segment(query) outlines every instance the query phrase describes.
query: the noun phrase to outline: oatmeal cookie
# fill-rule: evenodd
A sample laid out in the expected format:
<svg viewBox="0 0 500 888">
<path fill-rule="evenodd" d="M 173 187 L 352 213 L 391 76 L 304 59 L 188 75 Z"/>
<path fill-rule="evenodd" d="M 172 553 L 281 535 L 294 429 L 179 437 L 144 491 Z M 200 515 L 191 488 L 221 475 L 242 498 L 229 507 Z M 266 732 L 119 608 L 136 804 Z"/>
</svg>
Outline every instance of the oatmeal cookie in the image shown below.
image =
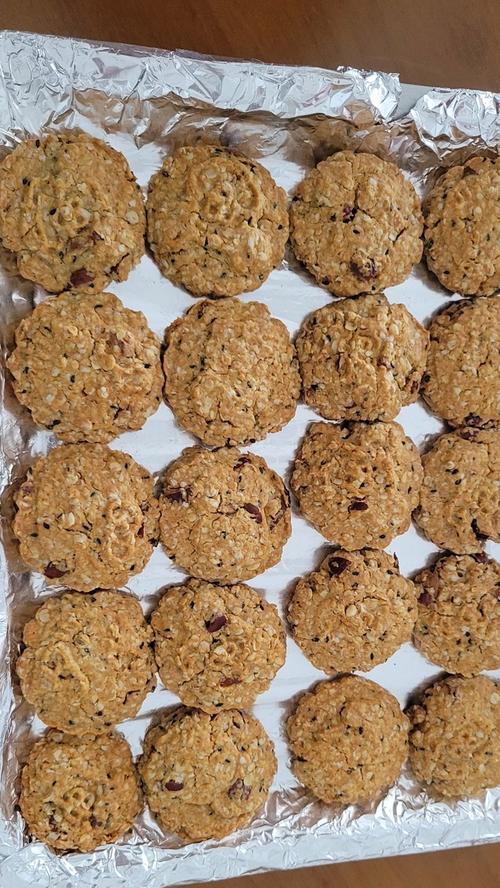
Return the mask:
<svg viewBox="0 0 500 888">
<path fill-rule="evenodd" d="M 288 220 L 285 191 L 278 187 L 266 169 L 255 161 L 235 152 L 216 145 L 195 145 L 181 148 L 165 159 L 161 168 L 150 180 L 147 204 L 148 234 L 150 246 L 161 271 L 167 278 L 182 285 L 193 294 L 223 297 L 257 289 L 282 260 L 288 235 Z"/>
<path fill-rule="evenodd" d="M 14 254 L 18 272 L 21 276 L 55 293 L 70 289 L 100 292 L 110 280 L 124 281 L 144 253 L 145 211 L 139 187 L 124 156 L 100 140 L 83 133 L 67 132 L 24 141 L 0 163 L 0 237 L 2 246 Z"/>
<path fill-rule="evenodd" d="M 99 588 L 118 588 L 143 569 L 149 559 L 158 534 L 158 504 L 153 495 L 153 480 L 150 474 L 127 454 L 99 444 L 70 444 L 56 447 L 45 457 L 39 457 L 29 469 L 25 480 L 15 496 L 17 509 L 12 530 L 19 541 L 21 557 L 29 567 L 44 574 L 48 583 L 62 582 L 69 588 L 87 592 Z"/>
</svg>

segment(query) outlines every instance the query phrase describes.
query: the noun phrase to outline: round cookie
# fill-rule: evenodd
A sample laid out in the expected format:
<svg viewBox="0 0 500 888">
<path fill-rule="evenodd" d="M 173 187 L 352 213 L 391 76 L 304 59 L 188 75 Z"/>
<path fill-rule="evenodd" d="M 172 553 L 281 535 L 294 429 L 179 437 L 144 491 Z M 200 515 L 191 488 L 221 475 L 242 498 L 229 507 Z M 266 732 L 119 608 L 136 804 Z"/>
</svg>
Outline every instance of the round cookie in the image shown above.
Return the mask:
<svg viewBox="0 0 500 888">
<path fill-rule="evenodd" d="M 451 676 L 427 688 L 418 704 L 411 706 L 408 710 L 411 726 L 409 737 L 409 754 L 411 767 L 416 777 L 434 797 L 451 799 L 480 795 L 487 789 L 500 785 L 500 687 L 485 676 L 466 678 Z"/>
<path fill-rule="evenodd" d="M 300 381 L 295 350 L 284 324 L 271 316 L 266 306 L 258 302 L 243 303 L 234 299 L 216 302 L 204 301 L 192 307 L 185 316 L 176 320 L 167 330 L 163 363 L 165 374 L 165 396 L 180 424 L 210 446 L 248 444 L 282 428 L 293 417 L 300 392 Z"/>
<path fill-rule="evenodd" d="M 245 580 L 258 574 L 280 561 L 283 546 L 291 534 L 291 513 L 288 492 L 281 479 L 262 458 L 250 453 L 242 453 L 234 447 L 208 451 L 198 446 L 186 449 L 167 469 L 164 476 L 164 489 L 161 497 L 160 538 L 167 552 L 177 565 L 197 578 L 221 582 Z"/>
<path fill-rule="evenodd" d="M 25 648 L 16 665 L 23 695 L 33 706 L 38 717 L 48 725 L 72 734 L 108 732 L 111 726 L 137 714 L 148 692 L 154 689 L 156 669 L 151 648 L 153 634 L 136 599 L 115 591 L 104 590 L 88 595 L 75 592 L 47 599 L 24 628 L 23 637 Z"/>
<path fill-rule="evenodd" d="M 155 655 L 161 679 L 167 689 L 178 695 L 184 705 L 197 707 L 209 713 L 217 712 L 221 709 L 250 708 L 258 695 L 267 689 L 275 675 L 284 663 L 286 651 L 285 633 L 276 608 L 246 585 L 221 586 L 190 578 L 184 585 L 168 588 L 151 617 L 155 640 Z"/>
<path fill-rule="evenodd" d="M 195 709 L 187 709 L 181 706 L 168 713 L 161 722 L 147 732 L 144 743 L 144 753 L 139 762 L 139 769 L 150 810 L 163 829 L 195 842 L 213 838 L 221 838 L 249 823 L 265 803 L 276 769 L 276 760 L 272 743 L 259 722 L 249 714 L 230 709 L 213 715 Z"/>
<path fill-rule="evenodd" d="M 339 151 L 318 164 L 298 186 L 290 208 L 290 237 L 295 255 L 322 285 L 338 296 L 351 296 L 366 292 L 378 292 L 405 280 L 422 255 L 422 218 L 419 199 L 412 185 L 395 165 L 370 154 Z"/>
<path fill-rule="evenodd" d="M 31 749 L 21 775 L 20 808 L 29 830 L 34 837 L 58 851 L 78 850 L 84 852 L 92 851 L 101 845 L 115 841 L 131 828 L 134 819 L 142 809 L 142 797 L 129 746 L 122 737 L 116 734 L 76 737 L 50 729 Z"/>
<path fill-rule="evenodd" d="M 499 243 L 500 221 L 500 158 L 472 157 L 463 165 L 450 168 L 441 176 L 423 204 L 425 221 L 424 238 L 427 265 L 443 286 L 452 291 L 467 295 L 491 295 L 500 288 L 500 258 Z"/>
<path fill-rule="evenodd" d="M 424 475 L 420 495 L 420 504 L 414 516 L 420 528 L 434 544 L 457 554 L 470 554 L 481 552 L 485 538 L 490 538 L 500 543 L 500 508 L 498 496 L 498 486 L 500 479 L 500 434 L 494 431 L 469 428 L 440 436 L 422 459 Z"/>
<path fill-rule="evenodd" d="M 286 728 L 292 757 L 292 770 L 299 781 L 315 796 L 326 803 L 341 806 L 366 803 L 376 799 L 396 781 L 407 756 L 408 720 L 401 711 L 398 700 L 383 688 L 369 680 L 354 676 L 345 676 L 333 681 L 324 681 L 317 684 L 313 691 L 302 695 L 294 712 L 288 719 Z"/>
<path fill-rule="evenodd" d="M 29 316 L 21 321 L 16 331 L 16 346 L 6 363 L 13 377 L 13 387 L 18 400 L 31 411 L 34 421 L 53 430 L 58 437 L 69 443 L 84 441 L 105 443 L 125 431 L 140 429 L 161 401 L 163 380 L 160 357 L 160 342 L 148 328 L 144 315 L 125 308 L 117 297 L 110 293 L 85 294 L 69 292 L 48 300 L 37 306 Z"/>
<path fill-rule="evenodd" d="M 402 304 L 391 305 L 382 292 L 344 300 L 324 306 L 311 314 L 302 324 L 296 342 L 305 401 L 323 417 L 333 420 L 391 420 L 398 414 L 401 408 L 417 400 L 421 377 L 425 368 L 428 334 Z"/>
<path fill-rule="evenodd" d="M 496 427 L 500 422 L 500 297 L 479 297 L 475 299 L 451 303 L 433 319 L 430 325 L 430 343 L 426 370 L 422 382 L 422 395 L 432 411 L 444 419 L 452 426 L 472 425 L 478 427 Z"/>
<path fill-rule="evenodd" d="M 282 260 L 288 236 L 288 219 L 285 192 L 278 186 L 265 168 L 255 161 L 235 152 L 216 145 L 197 145 L 179 148 L 172 156 L 166 157 L 161 168 L 150 180 L 147 205 L 148 238 L 153 253 L 161 271 L 167 278 L 183 286 L 193 294 L 223 297 L 257 289 Z"/>
<path fill-rule="evenodd" d="M 400 575 L 397 558 L 381 550 L 365 549 L 354 553 L 339 549 L 328 555 L 317 570 L 298 581 L 288 607 L 288 617 L 294 640 L 315 667 L 327 673 L 358 671 L 367 671 L 386 660 L 405 642 L 410 640 L 416 617 L 416 598 L 413 583 Z"/>
<path fill-rule="evenodd" d="M 410 525 L 412 509 L 417 505 L 422 472 L 418 451 L 399 424 L 394 422 L 350 423 L 338 425 L 319 422 L 310 424 L 295 460 L 291 477 L 291 485 L 301 512 L 325 538 L 350 551 L 369 546 L 379 548 L 387 546 L 393 537 L 406 531 Z"/>
<path fill-rule="evenodd" d="M 0 237 L 3 247 L 15 254 L 18 274 L 54 293 L 69 289 L 101 291 L 110 280 L 124 281 L 144 253 L 145 211 L 139 187 L 124 156 L 102 141 L 83 133 L 67 132 L 24 141 L 0 163 Z"/>
<path fill-rule="evenodd" d="M 139 573 L 147 563 L 158 535 L 158 504 L 153 495 L 153 477 L 127 454 L 99 444 L 67 444 L 51 450 L 47 456 L 38 458 L 29 469 L 25 480 L 14 497 L 17 508 L 12 530 L 19 541 L 21 557 L 29 567 L 44 574 L 48 583 L 56 583 L 61 580 L 67 588 L 88 592 L 98 588 L 117 588 L 126 584 L 131 575 Z"/>
<path fill-rule="evenodd" d="M 423 571 L 416 577 L 418 600 L 418 616 L 414 632 L 414 641 L 419 650 L 430 660 L 449 672 L 472 676 L 483 670 L 492 670 L 500 668 L 500 566 L 483 554 L 472 556 L 447 556 L 440 559 L 430 568 Z"/>
</svg>

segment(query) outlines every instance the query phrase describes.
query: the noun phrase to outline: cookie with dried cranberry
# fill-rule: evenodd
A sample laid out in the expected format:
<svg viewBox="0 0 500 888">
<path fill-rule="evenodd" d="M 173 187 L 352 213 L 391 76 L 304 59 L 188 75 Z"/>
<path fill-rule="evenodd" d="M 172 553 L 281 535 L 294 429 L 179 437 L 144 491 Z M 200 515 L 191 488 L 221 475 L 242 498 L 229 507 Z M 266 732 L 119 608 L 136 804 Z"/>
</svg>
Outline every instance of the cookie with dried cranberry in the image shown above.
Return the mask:
<svg viewBox="0 0 500 888">
<path fill-rule="evenodd" d="M 173 155 L 166 157 L 161 168 L 150 180 L 147 204 L 148 238 L 152 251 L 162 273 L 171 280 L 182 285 L 193 294 L 219 297 L 232 296 L 257 289 L 282 260 L 288 235 L 288 218 L 285 193 L 260 163 L 219 145 L 200 145 L 180 147 Z"/>
<path fill-rule="evenodd" d="M 52 134 L 22 142 L 0 164 L 0 237 L 3 247 L 14 255 L 18 274 L 54 293 L 70 289 L 100 292 L 111 280 L 124 281 L 144 253 L 145 209 L 139 187 L 124 156 L 102 141 L 83 133 L 69 131 L 63 134 Z"/>
<path fill-rule="evenodd" d="M 469 158 L 465 164 L 452 167 L 441 176 L 423 204 L 425 223 L 424 236 L 426 261 L 429 268 L 437 277 L 442 285 L 451 291 L 473 296 L 494 294 L 500 287 L 500 158 L 478 157 Z"/>
<path fill-rule="evenodd" d="M 280 476 L 270 469 L 264 459 L 251 453 L 243 453 L 235 448 L 221 448 L 210 451 L 198 446 L 187 449 L 168 467 L 164 475 L 161 499 L 160 536 L 167 553 L 177 565 L 197 578 L 220 582 L 237 582 L 259 574 L 280 560 L 283 547 L 291 532 L 291 513 L 288 493 Z"/>
<path fill-rule="evenodd" d="M 250 715 L 236 710 L 225 710 L 214 715 L 181 706 L 167 713 L 161 722 L 148 731 L 145 738 L 143 755 L 138 764 L 149 808 L 163 830 L 179 835 L 186 840 L 198 842 L 206 839 L 221 838 L 247 825 L 265 804 L 276 769 L 276 761 L 273 744 L 258 721 Z"/>
<path fill-rule="evenodd" d="M 451 673 L 474 675 L 484 670 L 500 669 L 500 565 L 482 553 L 478 555 L 449 555 L 438 560 L 432 567 L 421 572 L 415 579 L 418 597 L 418 616 L 414 632 L 414 642 L 421 652 L 431 661 Z"/>
<path fill-rule="evenodd" d="M 378 292 L 405 280 L 422 255 L 421 237 L 423 224 L 419 199 L 413 186 L 395 165 L 370 154 L 339 151 L 318 164 L 298 186 L 290 208 L 290 236 L 295 255 L 322 285 L 338 296 L 351 296 L 368 292 Z"/>
<path fill-rule="evenodd" d="M 301 512 L 325 538 L 350 551 L 368 546 L 376 548 L 387 546 L 393 537 L 406 531 L 410 525 L 412 509 L 417 506 L 422 474 L 419 454 L 414 444 L 397 422 L 387 422 L 331 424 L 319 422 L 310 424 L 296 457 L 291 477 L 291 487 L 297 498 Z"/>
<path fill-rule="evenodd" d="M 91 851 L 104 844 L 114 842 L 129 830 L 143 806 L 137 773 L 133 763 L 130 748 L 122 737 L 114 733 L 95 736 L 88 734 L 79 738 L 50 729 L 31 749 L 21 775 L 20 809 L 31 835 L 58 851 Z"/>
<path fill-rule="evenodd" d="M 69 444 L 54 448 L 47 456 L 39 457 L 29 469 L 26 478 L 14 497 L 17 510 L 13 524 L 13 531 L 19 542 L 21 559 L 32 569 L 42 573 L 49 584 L 61 582 L 69 588 L 86 592 L 99 588 L 119 588 L 146 566 L 158 536 L 158 504 L 153 494 L 153 477 L 129 455 L 100 444 Z"/>
</svg>

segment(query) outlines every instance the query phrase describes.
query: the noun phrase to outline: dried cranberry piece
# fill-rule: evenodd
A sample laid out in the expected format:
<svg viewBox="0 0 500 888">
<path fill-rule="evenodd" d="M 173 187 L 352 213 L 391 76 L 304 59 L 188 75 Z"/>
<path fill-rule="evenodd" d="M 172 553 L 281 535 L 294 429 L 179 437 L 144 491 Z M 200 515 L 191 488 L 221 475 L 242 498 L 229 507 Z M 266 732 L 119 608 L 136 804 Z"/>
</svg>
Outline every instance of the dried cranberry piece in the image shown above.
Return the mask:
<svg viewBox="0 0 500 888">
<path fill-rule="evenodd" d="M 244 503 L 243 507 L 258 524 L 262 524 L 262 513 L 258 507 L 250 503 Z"/>
<path fill-rule="evenodd" d="M 244 465 L 250 463 L 251 461 L 249 457 L 244 455 L 240 457 L 239 458 L 235 464 L 234 467 L 235 470 L 240 468 Z"/>
<path fill-rule="evenodd" d="M 429 591 L 425 590 L 426 591 L 422 592 L 418 598 L 418 603 L 427 606 L 431 605 L 433 603 L 434 599 L 433 595 Z"/>
<path fill-rule="evenodd" d="M 170 780 L 164 784 L 164 788 L 169 791 L 176 792 L 182 790 L 184 786 L 183 782 L 179 782 L 174 780 Z"/>
<path fill-rule="evenodd" d="M 243 779 L 239 778 L 230 786 L 228 790 L 228 794 L 231 799 L 246 800 L 250 797 L 251 791 L 251 787 L 245 785 Z"/>
<path fill-rule="evenodd" d="M 348 509 L 349 512 L 354 511 L 365 511 L 368 509 L 368 505 L 366 502 L 362 501 L 352 501 Z"/>
<path fill-rule="evenodd" d="M 56 567 L 54 563 L 49 562 L 44 571 L 45 576 L 49 578 L 59 578 L 66 574 L 69 571 L 61 570 Z"/>
<path fill-rule="evenodd" d="M 237 678 L 228 677 L 221 680 L 220 685 L 222 687 L 227 687 L 235 685 L 241 683 L 241 679 Z"/>
<path fill-rule="evenodd" d="M 338 556 L 334 556 L 329 559 L 328 563 L 328 567 L 329 573 L 331 577 L 338 576 L 345 571 L 351 563 L 348 559 Z"/>
<path fill-rule="evenodd" d="M 94 280 L 94 275 L 89 272 L 84 268 L 80 268 L 72 272 L 70 278 L 70 282 L 72 286 L 79 286 L 90 283 Z"/>
<path fill-rule="evenodd" d="M 375 262 L 372 258 L 367 258 L 362 265 L 353 260 L 350 263 L 350 270 L 355 276 L 362 280 L 368 280 L 376 278 L 378 273 Z"/>
<path fill-rule="evenodd" d="M 205 626 L 208 632 L 213 633 L 217 632 L 226 625 L 227 621 L 226 615 L 221 614 L 215 614 L 210 620 L 205 622 Z"/>
<path fill-rule="evenodd" d="M 343 210 L 342 219 L 343 223 L 347 223 L 353 220 L 357 212 L 357 208 L 350 206 L 344 206 Z"/>
<path fill-rule="evenodd" d="M 483 421 L 481 417 L 477 414 L 470 413 L 465 419 L 465 424 L 475 427 L 481 427 Z"/>
<path fill-rule="evenodd" d="M 487 563 L 489 560 L 487 553 L 482 552 L 481 553 L 477 553 L 472 556 L 476 562 L 483 563 Z"/>
</svg>

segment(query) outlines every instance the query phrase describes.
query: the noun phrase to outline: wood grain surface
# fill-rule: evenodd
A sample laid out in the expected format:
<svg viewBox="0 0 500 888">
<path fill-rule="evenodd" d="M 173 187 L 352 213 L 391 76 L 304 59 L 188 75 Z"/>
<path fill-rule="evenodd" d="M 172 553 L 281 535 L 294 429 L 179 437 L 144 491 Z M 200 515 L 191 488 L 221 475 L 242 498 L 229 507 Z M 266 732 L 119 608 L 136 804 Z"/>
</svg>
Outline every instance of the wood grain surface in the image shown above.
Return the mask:
<svg viewBox="0 0 500 888">
<path fill-rule="evenodd" d="M 167 48 L 182 48 L 215 55 L 260 59 L 264 61 L 332 67 L 343 65 L 398 72 L 404 82 L 436 85 L 500 90 L 500 0 L 376 0 L 202 0 L 10 0 L 0 0 L 0 27 Z M 347 864 L 259 876 L 219 883 L 222 888 L 417 888 L 495 888 L 500 885 L 500 844 L 449 852 Z"/>
</svg>

